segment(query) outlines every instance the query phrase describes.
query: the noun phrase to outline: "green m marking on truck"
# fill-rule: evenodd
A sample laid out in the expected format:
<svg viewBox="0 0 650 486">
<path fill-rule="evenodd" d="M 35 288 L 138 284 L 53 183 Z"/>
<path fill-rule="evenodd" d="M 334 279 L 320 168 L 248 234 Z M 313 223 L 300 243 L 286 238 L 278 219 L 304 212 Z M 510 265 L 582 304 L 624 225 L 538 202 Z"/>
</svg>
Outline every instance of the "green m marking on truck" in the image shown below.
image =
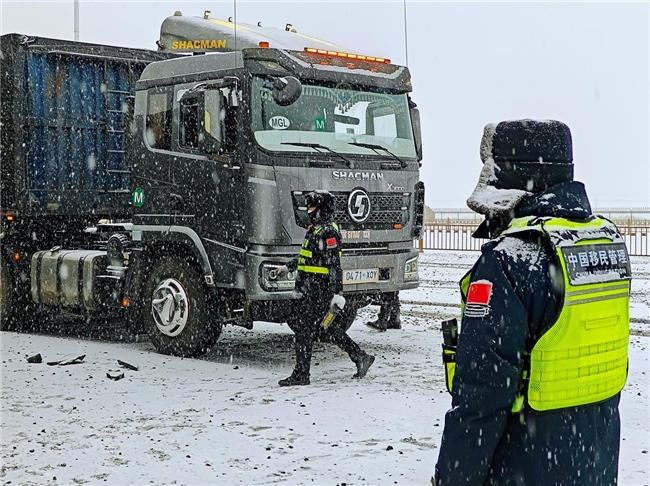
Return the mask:
<svg viewBox="0 0 650 486">
<path fill-rule="evenodd" d="M 326 123 L 323 117 L 318 117 L 314 119 L 315 125 L 316 132 L 317 131 L 322 132 L 326 131 Z"/>
<path fill-rule="evenodd" d="M 133 206 L 135 207 L 139 207 L 143 206 L 145 199 L 145 195 L 143 189 L 140 188 L 136 188 L 133 192 L 132 197 Z"/>
</svg>

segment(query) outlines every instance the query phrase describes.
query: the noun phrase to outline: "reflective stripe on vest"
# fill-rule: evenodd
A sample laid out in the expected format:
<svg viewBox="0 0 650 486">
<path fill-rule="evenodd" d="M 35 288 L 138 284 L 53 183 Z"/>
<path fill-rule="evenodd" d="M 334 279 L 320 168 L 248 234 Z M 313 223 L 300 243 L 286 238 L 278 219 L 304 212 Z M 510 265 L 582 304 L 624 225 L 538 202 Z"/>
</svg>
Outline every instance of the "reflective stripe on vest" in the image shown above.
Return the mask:
<svg viewBox="0 0 650 486">
<path fill-rule="evenodd" d="M 614 396 L 622 390 L 627 376 L 629 328 L 629 298 L 631 274 L 628 255 L 623 241 L 614 224 L 601 218 L 593 217 L 588 222 L 578 223 L 557 218 L 521 218 L 514 220 L 500 236 L 511 235 L 525 231 L 541 232 L 553 246 L 562 268 L 564 284 L 563 306 L 557 319 L 535 344 L 530 354 L 530 369 L 527 386 L 526 399 L 531 408 L 539 411 L 552 410 L 595 403 Z"/>
<path fill-rule="evenodd" d="M 453 379 L 455 375 L 456 367 L 456 354 L 457 352 L 456 347 L 445 347 L 443 344 L 443 363 L 445 367 L 445 382 L 447 390 L 450 394 L 452 390 Z M 461 319 L 464 312 L 465 304 L 471 278 L 471 271 L 468 271 L 463 277 L 460 282 L 461 298 Z"/>
<path fill-rule="evenodd" d="M 326 267 L 314 266 L 298 265 L 297 270 L 309 273 L 322 274 L 329 274 L 329 269 Z"/>
<path fill-rule="evenodd" d="M 463 277 L 460 282 L 461 300 L 461 320 L 463 316 L 465 308 L 466 300 L 469 291 L 469 287 L 471 282 L 471 269 Z"/>
</svg>

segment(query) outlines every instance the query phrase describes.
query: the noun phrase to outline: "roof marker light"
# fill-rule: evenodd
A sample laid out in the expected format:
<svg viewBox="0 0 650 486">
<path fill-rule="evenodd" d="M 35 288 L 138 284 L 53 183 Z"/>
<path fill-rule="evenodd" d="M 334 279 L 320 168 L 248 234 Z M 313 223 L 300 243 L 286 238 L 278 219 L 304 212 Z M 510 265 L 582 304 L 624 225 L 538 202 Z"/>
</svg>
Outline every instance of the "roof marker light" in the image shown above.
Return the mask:
<svg viewBox="0 0 650 486">
<path fill-rule="evenodd" d="M 326 55 L 336 57 L 366 61 L 382 63 L 390 64 L 390 59 L 371 56 L 360 55 L 348 53 L 306 47 L 305 52 L 316 54 Z"/>
<path fill-rule="evenodd" d="M 262 48 L 269 48 L 270 45 L 268 41 L 260 41 L 259 43 L 259 47 Z"/>
</svg>

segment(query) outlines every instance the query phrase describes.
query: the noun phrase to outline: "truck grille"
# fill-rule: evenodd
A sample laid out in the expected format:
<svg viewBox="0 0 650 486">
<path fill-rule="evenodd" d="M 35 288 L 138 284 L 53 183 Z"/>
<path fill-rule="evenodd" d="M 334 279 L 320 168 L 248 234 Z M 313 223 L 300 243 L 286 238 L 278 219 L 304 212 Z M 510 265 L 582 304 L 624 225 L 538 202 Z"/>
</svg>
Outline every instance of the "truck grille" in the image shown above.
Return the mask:
<svg viewBox="0 0 650 486">
<path fill-rule="evenodd" d="M 369 193 L 371 209 L 367 220 L 361 224 L 354 222 L 347 211 L 349 193 L 341 192 L 339 193 L 332 193 L 336 201 L 336 209 L 334 219 L 342 228 L 347 229 L 351 228 L 360 229 L 366 228 L 371 229 L 392 229 L 394 224 L 407 224 L 409 215 L 410 196 L 405 196 L 401 193 L 397 194 L 389 193 Z"/>
<path fill-rule="evenodd" d="M 332 192 L 336 203 L 334 219 L 342 229 L 350 230 L 373 229 L 393 229 L 395 224 L 406 225 L 409 221 L 409 217 L 411 205 L 411 193 L 368 193 L 370 200 L 370 213 L 367 219 L 362 223 L 358 223 L 352 220 L 348 211 L 348 204 L 349 192 Z M 297 221 L 306 218 L 306 210 L 304 200 L 304 193 L 294 193 L 294 205 Z"/>
</svg>

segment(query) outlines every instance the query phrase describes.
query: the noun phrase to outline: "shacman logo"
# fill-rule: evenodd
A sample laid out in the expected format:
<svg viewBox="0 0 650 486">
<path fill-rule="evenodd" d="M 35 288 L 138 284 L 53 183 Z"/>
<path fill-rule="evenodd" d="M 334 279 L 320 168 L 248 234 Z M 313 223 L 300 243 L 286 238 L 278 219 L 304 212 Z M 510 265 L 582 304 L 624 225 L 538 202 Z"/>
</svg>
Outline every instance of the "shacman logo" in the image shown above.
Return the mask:
<svg viewBox="0 0 650 486">
<path fill-rule="evenodd" d="M 370 214 L 370 199 L 367 193 L 362 189 L 355 189 L 350 194 L 348 200 L 348 213 L 352 220 L 357 223 L 362 223 L 366 221 Z"/>
<path fill-rule="evenodd" d="M 345 180 L 368 181 L 383 180 L 384 176 L 382 172 L 364 172 L 342 171 L 336 170 L 332 172 L 332 178 L 335 180 Z"/>
<path fill-rule="evenodd" d="M 196 39 L 198 40 L 178 41 L 173 41 L 171 45 L 172 50 L 187 49 L 226 49 L 226 39 Z"/>
</svg>

